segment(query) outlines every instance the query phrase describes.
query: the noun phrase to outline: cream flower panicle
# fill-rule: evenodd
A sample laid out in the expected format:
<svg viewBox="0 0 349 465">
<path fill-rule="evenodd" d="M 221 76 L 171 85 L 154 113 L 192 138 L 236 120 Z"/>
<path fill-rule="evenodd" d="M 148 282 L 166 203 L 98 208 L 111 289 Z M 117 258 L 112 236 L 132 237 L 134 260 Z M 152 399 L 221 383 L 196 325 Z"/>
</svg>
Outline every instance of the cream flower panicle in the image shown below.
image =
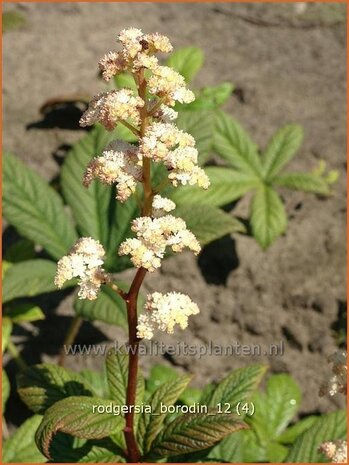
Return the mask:
<svg viewBox="0 0 349 465">
<path fill-rule="evenodd" d="M 145 305 L 145 313 L 141 314 L 139 317 L 137 329 L 137 338 L 152 339 L 155 330 L 160 330 L 172 334 L 174 330 L 175 325 L 179 325 L 181 329 L 185 329 L 188 325 L 188 316 L 199 314 L 199 307 L 186 295 L 175 292 L 170 292 L 166 294 L 162 294 L 158 292 L 155 292 L 147 296 L 147 301 Z"/>
<path fill-rule="evenodd" d="M 158 60 L 153 54 L 160 52 L 168 53 L 172 51 L 173 47 L 167 37 L 158 33 L 148 34 L 143 34 L 141 30 L 136 28 L 128 28 L 120 32 L 118 36 L 118 40 L 122 47 L 121 51 L 112 51 L 106 54 L 99 62 L 99 67 L 102 72 L 103 77 L 107 82 L 114 76 L 122 72 L 127 71 L 135 72 L 142 68 L 146 68 L 151 70 L 158 67 Z"/>
<path fill-rule="evenodd" d="M 332 463 L 347 463 L 347 441 L 343 440 L 337 440 L 335 441 L 326 441 L 321 444 L 319 451 L 325 455 Z"/>
<path fill-rule="evenodd" d="M 119 255 L 131 255 L 131 260 L 135 267 L 143 267 L 152 272 L 161 266 L 161 260 L 164 256 L 167 247 L 169 247 L 175 252 L 179 252 L 187 247 L 196 254 L 200 253 L 201 248 L 199 243 L 193 233 L 187 229 L 185 221 L 180 218 L 177 218 L 171 215 L 166 215 L 158 218 L 144 217 L 139 217 L 132 221 L 132 231 L 136 233 L 136 238 L 126 239 L 120 246 L 119 251 Z"/>
<path fill-rule="evenodd" d="M 139 96 L 134 96 L 132 90 L 128 89 L 122 89 L 101 93 L 92 99 L 87 110 L 85 111 L 80 120 L 80 125 L 84 127 L 92 125 L 97 122 L 101 123 L 108 131 L 113 130 L 119 121 L 131 119 L 137 126 L 140 122 L 139 109 L 143 107 L 145 102 Z"/>
<path fill-rule="evenodd" d="M 186 88 L 184 77 L 170 67 L 164 66 L 158 66 L 152 70 L 152 74 L 148 81 L 148 88 L 150 93 L 163 99 L 163 102 L 167 105 L 174 106 L 177 101 L 181 103 L 189 103 L 195 100 L 195 96 L 193 92 Z"/>
<path fill-rule="evenodd" d="M 65 282 L 75 277 L 79 278 L 78 285 L 81 287 L 78 294 L 81 299 L 95 300 L 102 284 L 109 280 L 108 275 L 102 268 L 105 252 L 103 247 L 99 242 L 89 237 L 83 237 L 78 240 L 71 250 L 69 254 L 63 257 L 58 261 L 56 274 L 54 282 L 58 288 L 62 288 Z"/>
<path fill-rule="evenodd" d="M 347 352 L 343 350 L 339 350 L 327 359 L 332 365 L 332 375 L 320 388 L 319 395 L 323 396 L 327 394 L 333 396 L 338 393 L 346 394 L 347 386 Z"/>
<path fill-rule="evenodd" d="M 197 185 L 207 190 L 210 184 L 209 179 L 204 170 L 197 165 L 198 157 L 198 153 L 195 147 L 195 139 L 188 133 L 184 132 L 171 123 L 167 123 L 155 122 L 148 127 L 145 134 L 140 143 L 140 155 L 151 158 L 157 162 L 163 162 L 169 171 L 169 180 L 175 187 L 179 184 L 188 185 Z"/>
<path fill-rule="evenodd" d="M 104 150 L 101 156 L 93 158 L 88 165 L 83 178 L 83 183 L 87 188 L 94 178 L 98 178 L 102 183 L 109 184 L 116 183 L 116 187 L 117 193 L 116 198 L 122 202 L 128 199 L 135 191 L 138 182 L 142 181 L 142 168 L 138 162 L 137 147 L 122 141 L 114 141 Z"/>
</svg>

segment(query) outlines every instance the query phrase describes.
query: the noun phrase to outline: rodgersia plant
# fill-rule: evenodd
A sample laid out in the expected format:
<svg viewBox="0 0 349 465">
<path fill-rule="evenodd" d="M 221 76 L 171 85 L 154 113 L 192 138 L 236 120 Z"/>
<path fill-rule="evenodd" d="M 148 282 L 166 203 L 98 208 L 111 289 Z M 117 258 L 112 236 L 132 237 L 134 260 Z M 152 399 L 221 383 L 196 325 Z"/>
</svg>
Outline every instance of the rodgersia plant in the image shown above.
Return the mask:
<svg viewBox="0 0 349 465">
<path fill-rule="evenodd" d="M 141 453 L 136 439 L 134 406 L 136 402 L 138 363 L 137 350 L 140 340 L 152 338 L 158 329 L 172 334 L 176 326 L 185 329 L 188 324 L 188 317 L 199 313 L 199 308 L 188 296 L 175 292 L 163 294 L 156 292 L 148 296 L 143 313 L 137 317 L 137 302 L 140 288 L 147 272 L 153 272 L 161 266 L 161 261 L 168 250 L 176 253 L 188 248 L 196 254 L 200 253 L 200 245 L 194 234 L 188 229 L 184 220 L 169 214 L 176 206 L 173 201 L 161 196 L 161 190 L 168 185 L 197 185 L 205 189 L 209 188 L 209 178 L 197 164 L 198 156 L 194 138 L 176 127 L 174 121 L 178 115 L 173 108 L 176 103 L 191 103 L 195 96 L 186 86 L 184 77 L 169 67 L 159 65 L 155 53 L 160 52 L 168 53 L 173 49 L 168 38 L 157 33 L 144 35 L 139 29 L 131 28 L 121 32 L 118 37 L 123 49 L 117 52 L 109 52 L 99 63 L 104 79 L 108 81 L 117 74 L 127 71 L 131 73 L 135 81 L 138 95 L 128 88 L 101 93 L 94 98 L 80 120 L 82 127 L 99 122 L 110 132 L 119 124 L 125 125 L 138 139 L 136 146 L 122 141 L 113 141 L 106 147 L 101 156 L 93 158 L 86 168 L 83 182 L 87 189 L 92 181 L 116 185 L 116 201 L 125 202 L 133 195 L 137 195 L 141 215 L 132 221 L 131 229 L 136 235 L 122 242 L 117 252 L 120 256 L 128 254 L 137 271 L 128 291 L 121 290 L 113 280 L 113 276 L 103 270 L 104 247 L 91 237 L 80 238 L 68 254 L 59 260 L 54 284 L 61 288 L 67 280 L 78 278 L 80 299 L 96 300 L 102 284 L 107 284 L 123 298 L 127 307 L 128 329 L 128 374 L 126 394 L 126 408 L 124 434 L 128 460 L 132 462 L 140 461 Z M 152 174 L 152 164 L 164 166 L 163 177 L 154 184 Z M 243 427 L 233 418 L 234 428 Z"/>
<path fill-rule="evenodd" d="M 168 38 L 156 33 L 145 35 L 139 29 L 128 29 L 120 33 L 121 50 L 109 53 L 99 62 L 102 75 L 106 82 L 127 72 L 134 78 L 131 86 L 99 94 L 91 101 L 80 122 L 84 126 L 100 124 L 72 150 L 64 165 L 61 180 L 65 198 L 78 227 L 77 231 L 69 221 L 60 198 L 47 184 L 10 155 L 6 156 L 6 214 L 22 234 L 28 234 L 54 258 L 59 260 L 54 281 L 58 288 L 78 283 L 78 302 L 89 310 L 85 314 L 110 323 L 120 311 L 120 300 L 127 309 L 129 343 L 122 350 L 109 352 L 106 358 L 105 374 L 86 370 L 77 373 L 56 365 L 42 364 L 24 368 L 16 378 L 19 397 L 35 413 L 4 443 L 3 462 L 76 462 L 89 463 L 153 461 L 298 462 L 318 461 L 320 443 L 328 457 L 343 456 L 343 439 L 345 432 L 345 411 L 340 411 L 319 418 L 309 417 L 289 426 L 299 407 L 301 394 L 297 385 L 288 374 L 269 376 L 265 392 L 255 392 L 266 370 L 264 365 L 253 365 L 235 370 L 218 383 L 207 386 L 202 392 L 188 388 L 190 376 L 167 372 L 165 378 L 160 380 L 152 372 L 145 382 L 138 367 L 139 342 L 155 337 L 158 330 L 170 333 L 188 326 L 188 317 L 199 314 L 199 307 L 187 296 L 171 290 L 164 294 L 157 292 L 148 295 L 142 310 L 138 316 L 139 292 L 146 274 L 157 270 L 167 255 L 189 249 L 195 254 L 200 253 L 200 244 L 193 233 L 195 221 L 189 227 L 179 215 L 176 203 L 189 194 L 186 220 L 199 217 L 196 223 L 196 237 L 202 231 L 206 213 L 206 242 L 238 229 L 231 217 L 210 205 L 208 173 L 212 174 L 212 184 L 218 184 L 226 192 L 226 186 L 216 182 L 214 167 L 204 170 L 198 166 L 198 154 L 194 138 L 176 126 L 177 109 L 190 108 L 183 120 L 192 120 L 193 108 L 210 108 L 229 95 L 231 88 L 207 88 L 194 102 L 194 95 L 186 86 L 184 78 L 169 66 L 160 66 L 155 53 L 173 50 Z M 8 302 L 27 295 L 35 295 L 53 290 L 54 263 L 49 260 L 30 260 L 13 264 L 11 260 L 6 274 L 4 298 Z M 127 268 L 132 263 L 137 270 L 129 288 L 115 282 L 113 272 Z M 184 409 L 168 414 L 159 407 L 189 407 L 197 402 L 198 412 L 183 414 Z M 114 135 L 124 126 L 133 138 L 112 141 Z M 241 141 L 241 131 L 230 131 L 230 142 Z M 214 204 L 220 205 L 222 190 L 216 189 Z M 250 399 L 256 404 L 256 413 L 249 418 Z M 324 192 L 324 184 L 316 179 L 316 190 Z M 344 376 L 336 371 L 331 386 Z M 5 385 L 4 404 L 10 391 L 4 375 Z M 99 157 L 101 141 L 108 139 L 108 143 Z M 36 315 L 24 308 L 26 321 Z M 202 194 L 203 208 L 194 205 Z M 200 125 L 200 135 L 210 139 Z M 117 213 L 110 202 L 112 191 Z M 101 133 L 101 125 L 106 128 L 108 137 Z M 240 171 L 235 177 L 247 181 Z M 15 316 L 9 307 L 7 316 Z M 105 301 L 112 294 L 116 300 Z M 188 69 L 198 68 L 191 62 Z M 116 304 L 110 310 L 110 301 Z"/>
</svg>

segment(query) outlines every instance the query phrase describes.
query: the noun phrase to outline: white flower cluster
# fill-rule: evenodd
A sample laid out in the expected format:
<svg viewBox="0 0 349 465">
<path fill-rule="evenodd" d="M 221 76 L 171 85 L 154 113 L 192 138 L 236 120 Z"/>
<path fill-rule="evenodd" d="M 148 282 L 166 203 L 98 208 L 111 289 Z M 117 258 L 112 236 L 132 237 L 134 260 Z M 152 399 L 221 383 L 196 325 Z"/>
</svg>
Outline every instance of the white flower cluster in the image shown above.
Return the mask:
<svg viewBox="0 0 349 465">
<path fill-rule="evenodd" d="M 162 216 L 166 213 L 170 212 L 176 208 L 176 204 L 171 200 L 163 197 L 158 194 L 153 197 L 152 206 L 152 216 L 154 217 L 158 217 Z"/>
<path fill-rule="evenodd" d="M 179 183 L 185 185 L 187 184 L 192 185 L 196 184 L 200 187 L 207 189 L 210 183 L 208 178 L 203 169 L 197 166 L 198 156 L 198 152 L 195 146 L 195 139 L 188 133 L 184 132 L 177 128 L 174 124 L 168 123 L 155 122 L 148 127 L 145 134 L 140 143 L 140 155 L 148 157 L 157 162 L 163 162 L 169 171 L 169 179 L 175 187 Z"/>
<path fill-rule="evenodd" d="M 320 445 L 319 451 L 323 453 L 332 463 L 347 463 L 347 441 L 341 440 L 337 440 L 335 441 L 326 441 Z"/>
<path fill-rule="evenodd" d="M 136 147 L 121 141 L 114 141 L 104 150 L 101 156 L 93 158 L 86 169 L 83 180 L 84 185 L 88 187 L 94 178 L 98 178 L 102 183 L 109 184 L 116 183 L 117 194 L 116 198 L 122 202 L 128 199 L 135 191 L 137 183 L 142 180 L 142 168 L 139 164 Z"/>
<path fill-rule="evenodd" d="M 127 238 L 120 246 L 119 251 L 119 255 L 131 255 L 131 260 L 135 267 L 139 268 L 142 267 L 152 272 L 161 266 L 161 260 L 164 256 L 167 246 L 171 247 L 173 252 L 181 252 L 186 246 L 196 254 L 200 253 L 201 247 L 193 233 L 187 229 L 185 221 L 171 215 L 166 215 L 158 218 L 144 217 L 140 217 L 133 220 L 131 229 L 136 233 L 136 238 Z"/>
<path fill-rule="evenodd" d="M 346 351 L 338 350 L 337 352 L 330 356 L 328 360 L 332 365 L 332 375 L 320 388 L 320 396 L 328 395 L 333 396 L 338 393 L 346 394 L 347 386 L 347 355 Z"/>
<path fill-rule="evenodd" d="M 114 129 L 116 124 L 120 121 L 131 119 L 137 126 L 140 122 L 139 109 L 143 107 L 145 103 L 140 97 L 134 95 L 131 89 L 119 89 L 101 93 L 92 99 L 87 110 L 85 111 L 80 120 L 80 125 L 84 127 L 92 125 L 97 122 L 101 123 L 109 131 Z"/>
<path fill-rule="evenodd" d="M 181 329 L 185 329 L 188 325 L 188 317 L 199 313 L 199 307 L 186 295 L 175 292 L 170 292 L 166 294 L 156 292 L 147 296 L 147 301 L 145 305 L 145 313 L 141 314 L 139 317 L 137 329 L 137 337 L 143 339 L 151 339 L 156 329 L 172 334 L 174 330 L 174 327 L 177 323 Z"/>
<path fill-rule="evenodd" d="M 107 82 L 114 76 L 122 72 L 127 71 L 135 72 L 142 68 L 154 69 L 158 66 L 158 62 L 157 58 L 153 56 L 154 53 L 161 52 L 167 53 L 171 52 L 173 48 L 168 38 L 158 33 L 148 34 L 143 34 L 141 30 L 136 28 L 129 28 L 120 32 L 118 39 L 122 46 L 122 50 L 115 52 L 110 52 L 103 57 L 99 63 L 99 67 L 102 72 L 103 77 Z"/>
<path fill-rule="evenodd" d="M 108 281 L 108 276 L 104 271 L 102 267 L 105 253 L 103 246 L 97 241 L 89 237 L 84 237 L 79 239 L 73 247 L 68 255 L 61 258 L 57 265 L 57 270 L 54 282 L 57 287 L 61 288 L 66 281 L 76 277 L 80 278 L 78 282 L 80 289 L 78 294 L 81 299 L 95 300 L 102 283 Z"/>
</svg>

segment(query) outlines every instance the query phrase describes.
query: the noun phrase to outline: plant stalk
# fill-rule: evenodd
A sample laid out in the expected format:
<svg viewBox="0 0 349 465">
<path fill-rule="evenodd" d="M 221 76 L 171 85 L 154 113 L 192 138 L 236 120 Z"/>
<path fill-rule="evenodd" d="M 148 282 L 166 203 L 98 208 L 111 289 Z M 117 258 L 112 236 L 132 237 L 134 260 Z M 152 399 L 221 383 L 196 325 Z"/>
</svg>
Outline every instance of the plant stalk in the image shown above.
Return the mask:
<svg viewBox="0 0 349 465">
<path fill-rule="evenodd" d="M 132 463 L 139 462 L 141 457 L 134 431 L 134 409 L 131 407 L 135 405 L 136 399 L 137 378 L 138 370 L 138 350 L 139 340 L 137 337 L 137 304 L 139 291 L 147 271 L 145 268 L 139 268 L 136 273 L 128 293 L 124 298 L 127 305 L 128 327 L 129 337 L 128 346 L 128 377 L 126 397 L 127 412 L 125 415 L 125 422 L 124 435 L 127 448 L 127 455 L 128 461 Z M 151 161 L 148 157 L 143 157 L 142 166 L 144 199 L 142 209 L 142 216 L 151 216 L 153 193 L 151 182 Z M 140 109 L 140 119 L 141 121 L 139 133 L 140 139 L 144 136 L 147 126 L 149 116 L 146 104 Z M 144 77 L 144 70 L 142 69 L 135 80 L 138 85 L 138 94 L 146 102 L 146 81 Z"/>
<path fill-rule="evenodd" d="M 83 322 L 82 318 L 78 316 L 75 316 L 72 321 L 69 327 L 67 332 L 62 346 L 59 353 L 58 365 L 63 367 L 64 363 L 66 354 L 65 348 L 68 346 L 72 345 L 81 326 Z"/>
</svg>

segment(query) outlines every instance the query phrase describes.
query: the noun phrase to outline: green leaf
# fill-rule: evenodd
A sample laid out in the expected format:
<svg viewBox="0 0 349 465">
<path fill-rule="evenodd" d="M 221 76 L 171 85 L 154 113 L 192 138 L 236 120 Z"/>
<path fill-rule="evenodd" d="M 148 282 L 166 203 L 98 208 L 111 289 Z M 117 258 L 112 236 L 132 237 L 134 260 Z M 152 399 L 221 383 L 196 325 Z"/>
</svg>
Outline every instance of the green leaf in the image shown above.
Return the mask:
<svg viewBox="0 0 349 465">
<path fill-rule="evenodd" d="M 248 420 L 253 425 L 253 429 L 259 433 L 260 437 L 266 437 L 269 441 L 278 437 L 285 429 L 296 413 L 300 406 L 301 395 L 299 386 L 292 377 L 286 374 L 272 375 L 268 380 L 265 394 L 261 393 L 256 394 L 253 400 L 255 407 L 255 414 Z"/>
<path fill-rule="evenodd" d="M 264 185 L 257 190 L 252 201 L 250 218 L 253 235 L 262 248 L 265 249 L 269 247 L 275 239 L 285 231 L 287 224 L 287 217 L 284 206 L 279 195 L 270 187 Z"/>
<path fill-rule="evenodd" d="M 303 130 L 301 126 L 291 124 L 283 127 L 276 132 L 269 142 L 267 147 L 262 156 L 263 164 L 263 173 L 266 179 L 271 180 L 294 156 L 302 144 L 303 136 Z"/>
<path fill-rule="evenodd" d="M 60 258 L 68 251 L 77 239 L 77 234 L 71 222 L 66 215 L 61 197 L 36 173 L 11 154 L 6 153 L 3 158 L 3 210 L 5 219 L 17 229 L 19 233 L 44 247 L 54 258 Z"/>
<path fill-rule="evenodd" d="M 211 183 L 208 189 L 204 190 L 196 186 L 182 186 L 173 190 L 169 196 L 178 205 L 189 203 L 196 203 L 213 206 L 221 206 L 226 205 L 241 197 L 251 190 L 260 186 L 260 180 L 252 175 L 243 173 L 230 168 L 211 166 L 204 169 L 209 178 Z"/>
<path fill-rule="evenodd" d="M 146 381 L 146 389 L 148 393 L 153 393 L 159 386 L 163 384 L 170 379 L 178 376 L 177 372 L 172 368 L 165 365 L 159 364 L 155 364 L 151 369 L 149 376 Z"/>
<path fill-rule="evenodd" d="M 88 369 L 81 370 L 78 374 L 84 379 L 85 385 L 91 387 L 95 396 L 106 398 L 110 398 L 109 388 L 105 374 L 104 370 L 101 372 Z"/>
<path fill-rule="evenodd" d="M 297 190 L 319 194 L 328 195 L 330 192 L 329 186 L 325 179 L 310 173 L 293 173 L 289 172 L 289 173 L 282 174 L 277 176 L 273 179 L 273 185 L 275 186 L 284 187 Z"/>
<path fill-rule="evenodd" d="M 174 212 L 174 215 L 183 218 L 186 222 L 188 229 L 194 233 L 202 246 L 227 234 L 235 232 L 244 232 L 245 230 L 244 225 L 231 215 L 215 207 L 189 203 L 178 206 Z"/>
<path fill-rule="evenodd" d="M 83 378 L 78 374 L 74 372 L 55 365 L 45 364 L 39 364 L 27 368 L 21 371 L 17 376 L 17 382 L 18 392 L 21 399 L 30 409 L 36 413 L 43 413 L 48 408 L 56 402 L 66 397 L 79 395 L 88 396 L 92 396 L 91 390 L 86 386 Z"/>
<path fill-rule="evenodd" d="M 235 370 L 220 382 L 212 394 L 207 405 L 217 408 L 217 404 L 229 403 L 235 408 L 238 402 L 244 403 L 248 401 L 253 393 L 257 388 L 267 369 L 267 366 L 261 365 L 251 365 L 247 367 Z"/>
<path fill-rule="evenodd" d="M 123 347 L 118 350 L 113 349 L 109 350 L 106 360 L 106 373 L 110 392 L 110 396 L 117 405 L 124 406 L 126 403 L 126 395 L 128 380 L 128 365 L 129 357 L 127 352 L 127 348 Z M 140 370 L 138 370 L 136 396 L 136 400 L 135 405 L 141 405 L 144 394 L 144 380 Z"/>
<path fill-rule="evenodd" d="M 221 441 L 215 445 L 211 451 L 209 451 L 208 456 L 209 459 L 214 459 L 223 460 L 230 463 L 243 463 L 243 443 L 244 439 L 243 435 L 247 431 L 243 430 L 242 431 L 236 432 L 226 437 Z"/>
<path fill-rule="evenodd" d="M 7 271 L 13 264 L 7 261 L 3 260 L 2 263 L 2 279 L 3 279 Z"/>
<path fill-rule="evenodd" d="M 73 437 L 65 433 L 59 432 L 53 437 L 50 447 L 51 463 L 114 463 L 125 462 L 125 458 L 123 456 L 123 451 L 117 447 L 115 443 L 111 439 L 107 438 L 96 440 L 86 440 Z"/>
<path fill-rule="evenodd" d="M 220 156 L 228 162 L 234 168 L 245 173 L 259 177 L 261 177 L 262 170 L 261 163 L 256 144 L 252 142 L 249 136 L 235 120 L 225 113 L 221 111 L 218 111 L 216 117 L 216 122 L 214 130 L 214 148 Z"/>
<path fill-rule="evenodd" d="M 4 317 L 2 320 L 2 353 L 6 350 L 8 343 L 9 343 L 13 325 L 12 326 L 12 322 L 8 317 Z"/>
<path fill-rule="evenodd" d="M 31 322 L 45 319 L 45 315 L 41 309 L 33 304 L 29 303 L 25 303 L 23 304 L 14 304 L 13 306 L 9 306 L 6 310 L 6 314 L 14 323 Z"/>
<path fill-rule="evenodd" d="M 341 439 L 346 439 L 346 413 L 343 409 L 318 418 L 314 424 L 301 435 L 295 442 L 285 460 L 288 463 L 320 463 L 328 461 L 318 450 L 321 444 L 326 441 L 331 441 Z"/>
<path fill-rule="evenodd" d="M 6 372 L 3 368 L 2 370 L 2 414 L 4 415 L 5 410 L 5 406 L 8 399 L 10 395 L 10 383 Z"/>
<path fill-rule="evenodd" d="M 79 438 L 90 439 L 99 439 L 104 438 L 122 429 L 124 425 L 124 421 L 122 417 L 113 414 L 112 408 L 114 404 L 110 401 L 94 397 L 74 396 L 63 399 L 57 402 L 46 411 L 36 434 L 36 442 L 39 449 L 46 457 L 50 459 L 50 447 L 53 436 L 60 431 Z M 98 407 L 105 410 L 101 413 L 97 412 Z M 111 408 L 111 413 L 106 413 L 106 408 Z"/>
<path fill-rule="evenodd" d="M 76 298 L 74 305 L 75 314 L 89 321 L 102 321 L 106 323 L 116 325 L 121 327 L 127 330 L 127 317 L 125 301 L 114 291 L 110 288 L 103 285 L 97 299 L 92 301 Z"/>
<path fill-rule="evenodd" d="M 35 443 L 35 433 L 41 421 L 42 417 L 39 415 L 34 415 L 23 423 L 14 433 L 9 439 L 4 442 L 2 460 L 3 463 L 42 463 L 46 462 L 45 458 L 38 449 Z"/>
<path fill-rule="evenodd" d="M 165 405 L 168 407 L 174 404 L 180 395 L 187 386 L 191 379 L 191 376 L 183 375 L 175 378 L 163 384 L 155 391 L 147 402 L 147 405 L 151 405 L 151 413 L 147 413 L 143 412 L 140 418 L 138 430 L 138 441 L 144 454 L 148 452 L 166 417 L 166 412 L 161 412 L 161 405 Z"/>
<path fill-rule="evenodd" d="M 4 303 L 20 297 L 30 297 L 58 290 L 54 284 L 54 279 L 56 271 L 56 264 L 50 260 L 38 259 L 34 259 L 14 264 L 8 269 L 4 277 L 3 286 L 3 301 Z"/>
<path fill-rule="evenodd" d="M 219 106 L 223 105 L 229 98 L 232 94 L 234 87 L 231 83 L 223 83 L 218 85 L 206 87 L 196 93 L 196 97 L 194 101 L 189 104 L 181 106 L 181 109 L 188 111 L 205 110 L 211 110 L 215 109 Z"/>
<path fill-rule="evenodd" d="M 119 272 L 125 269 L 133 266 L 128 257 L 120 257 L 118 254 L 118 250 L 120 245 L 125 239 L 131 235 L 131 221 L 136 217 L 139 210 L 135 197 L 133 196 L 123 203 L 115 201 L 111 209 L 110 220 L 108 245 L 107 249 L 106 268 L 111 270 L 113 272 Z"/>
<path fill-rule="evenodd" d="M 236 417 L 232 415 L 214 413 L 210 415 L 206 413 L 199 413 L 197 414 L 185 414 L 180 416 L 167 426 L 157 438 L 151 451 L 151 457 L 167 457 L 181 454 L 185 454 L 210 447 L 231 433 L 242 429 L 247 426 Z"/>
<path fill-rule="evenodd" d="M 82 236 L 90 236 L 99 241 L 106 246 L 108 242 L 108 227 L 109 207 L 112 197 L 112 188 L 95 181 L 87 188 L 82 185 L 82 181 L 84 173 L 89 162 L 94 157 L 100 155 L 103 150 L 115 137 L 114 132 L 107 132 L 102 126 L 98 125 L 93 128 L 88 134 L 79 141 L 73 145 L 66 158 L 61 171 L 61 181 L 63 193 L 66 200 L 71 207 L 80 232 Z"/>
<path fill-rule="evenodd" d="M 210 111 L 201 111 L 189 112 L 183 111 L 180 112 L 176 121 L 176 125 L 182 130 L 191 134 L 195 138 L 196 146 L 199 154 L 198 158 L 198 162 L 201 166 L 209 157 L 212 150 L 212 140 L 214 125 L 214 113 Z"/>
<path fill-rule="evenodd" d="M 178 49 L 170 55 L 166 63 L 166 65 L 172 68 L 183 76 L 188 83 L 193 80 L 199 70 L 202 68 L 204 60 L 204 55 L 203 51 L 199 48 L 193 47 L 186 47 L 184 48 Z"/>
<path fill-rule="evenodd" d="M 287 428 L 278 438 L 278 442 L 285 444 L 292 444 L 297 438 L 299 436 L 303 433 L 308 429 L 317 421 L 318 417 L 314 416 L 308 416 L 301 420 L 296 422 L 295 424 Z"/>
<path fill-rule="evenodd" d="M 35 253 L 34 244 L 31 240 L 26 239 L 22 239 L 9 246 L 4 254 L 4 259 L 9 262 L 14 263 L 32 259 L 35 257 Z"/>
</svg>

